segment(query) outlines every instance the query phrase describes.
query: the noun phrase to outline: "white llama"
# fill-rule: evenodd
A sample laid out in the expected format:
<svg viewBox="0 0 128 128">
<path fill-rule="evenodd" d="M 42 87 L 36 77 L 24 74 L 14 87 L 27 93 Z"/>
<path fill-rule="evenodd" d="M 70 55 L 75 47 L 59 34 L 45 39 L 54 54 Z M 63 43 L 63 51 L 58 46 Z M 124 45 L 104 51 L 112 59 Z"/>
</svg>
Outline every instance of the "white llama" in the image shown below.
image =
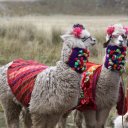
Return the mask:
<svg viewBox="0 0 128 128">
<path fill-rule="evenodd" d="M 122 117 L 123 116 L 118 116 L 114 121 L 114 128 L 128 128 L 128 113 L 127 113 Z M 122 118 L 123 118 L 123 119 L 122 120 Z M 123 122 L 122 123 L 122 121 L 123 121 Z"/>
<path fill-rule="evenodd" d="M 113 123 L 114 123 L 114 128 L 128 128 L 128 87 L 126 92 L 127 92 L 126 102 L 127 108 L 127 113 L 126 114 L 122 116 L 120 115 L 116 117 Z M 127 82 L 128 82 L 128 81 L 127 80 Z"/>
<path fill-rule="evenodd" d="M 77 128 L 82 128 L 82 120 L 84 116 L 84 118 L 86 123 L 86 127 L 89 128 L 104 128 L 107 118 L 112 107 L 117 103 L 119 94 L 119 89 L 121 80 L 121 76 L 120 75 L 124 69 L 126 52 L 126 47 L 128 46 L 127 37 L 128 32 L 128 28 L 123 26 L 120 24 L 116 24 L 112 26 L 110 26 L 107 30 L 106 43 L 104 43 L 104 47 L 106 47 L 106 52 L 101 70 L 99 78 L 96 85 L 95 94 L 95 98 L 96 110 L 88 109 L 84 108 L 83 112 L 76 110 L 75 117 Z M 67 112 L 65 117 L 65 115 L 63 115 L 58 124 L 58 126 L 59 128 L 63 128 L 65 127 L 66 117 L 68 116 Z M 81 115 L 82 113 L 83 115 L 83 116 Z"/>
<path fill-rule="evenodd" d="M 48 67 L 33 61 L 17 60 L 13 61 L 8 64 L 1 67 L 0 70 L 0 100 L 5 113 L 6 121 L 8 128 L 19 128 L 19 115 L 22 109 L 24 109 L 24 121 L 26 128 L 30 128 L 31 124 L 33 128 L 54 128 L 60 117 L 64 112 L 70 109 L 76 105 L 78 101 L 80 90 L 80 86 L 81 74 L 86 68 L 86 62 L 88 57 L 88 53 L 87 46 L 95 44 L 95 39 L 91 37 L 90 33 L 80 24 L 77 24 L 72 27 L 72 29 L 65 34 L 66 35 L 61 36 L 64 41 L 60 60 L 58 61 L 56 66 L 52 67 Z M 32 119 L 32 124 L 30 123 Z M 38 74 L 35 73 L 38 72 Z M 34 87 L 33 85 L 34 82 Z"/>
</svg>

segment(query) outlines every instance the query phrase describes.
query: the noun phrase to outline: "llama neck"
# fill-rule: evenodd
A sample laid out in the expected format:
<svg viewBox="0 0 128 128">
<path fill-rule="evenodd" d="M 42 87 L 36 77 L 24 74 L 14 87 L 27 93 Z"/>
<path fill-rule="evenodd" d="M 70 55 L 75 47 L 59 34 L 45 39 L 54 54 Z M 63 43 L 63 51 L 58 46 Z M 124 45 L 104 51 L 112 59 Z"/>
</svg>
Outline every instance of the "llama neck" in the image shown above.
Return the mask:
<svg viewBox="0 0 128 128">
<path fill-rule="evenodd" d="M 65 80 L 72 81 L 76 82 L 74 81 L 80 81 L 81 74 L 76 72 L 77 71 L 72 70 L 67 64 L 62 61 L 58 61 L 57 64 L 57 71 L 56 69 L 57 79 Z"/>
<path fill-rule="evenodd" d="M 103 65 L 102 68 L 99 79 L 98 80 L 96 88 L 96 103 L 98 108 L 104 108 L 106 106 L 110 107 L 114 105 L 114 103 L 115 105 L 118 99 L 119 89 L 121 78 L 119 72 L 112 71 L 108 69 Z"/>
<path fill-rule="evenodd" d="M 106 54 L 104 62 L 104 66 L 109 70 L 119 72 L 119 73 L 123 73 L 124 71 L 125 62 L 126 58 L 126 48 L 124 47 L 113 46 L 109 45 L 106 50 Z"/>
<path fill-rule="evenodd" d="M 120 78 L 120 74 L 123 73 L 125 63 L 126 49 L 127 48 L 120 48 L 116 46 L 108 46 L 106 50 L 106 54 L 104 60 L 104 64 L 103 64 L 99 79 L 97 85 L 97 91 L 101 91 L 100 89 L 103 88 L 103 89 L 109 91 L 107 92 L 102 92 L 103 94 L 107 94 L 107 93 L 111 95 L 112 96 L 113 96 L 113 92 L 114 90 L 114 94 L 118 94 L 119 88 Z M 100 92 L 98 93 L 101 94 Z M 100 88 L 99 87 L 100 85 Z"/>
<path fill-rule="evenodd" d="M 64 59 L 61 59 L 57 64 L 57 73 L 65 76 L 66 77 L 62 77 L 65 79 L 69 79 L 70 76 L 70 79 L 75 80 L 73 81 L 80 79 L 81 75 L 81 73 L 83 73 L 86 69 L 86 63 L 88 60 L 89 55 L 89 51 L 87 49 L 79 48 L 74 48 L 68 51 L 71 51 L 71 54 L 70 54 L 68 59 L 67 60 L 66 62 Z M 67 57 L 65 54 L 64 55 Z"/>
</svg>

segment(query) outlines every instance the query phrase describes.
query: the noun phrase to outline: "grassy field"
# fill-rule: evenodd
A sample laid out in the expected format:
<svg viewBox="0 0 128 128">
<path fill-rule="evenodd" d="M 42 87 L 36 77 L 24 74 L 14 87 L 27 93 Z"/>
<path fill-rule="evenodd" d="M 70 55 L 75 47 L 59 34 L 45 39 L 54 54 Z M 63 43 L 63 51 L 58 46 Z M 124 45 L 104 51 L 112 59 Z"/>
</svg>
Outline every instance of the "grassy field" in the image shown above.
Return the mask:
<svg viewBox="0 0 128 128">
<path fill-rule="evenodd" d="M 92 48 L 90 48 L 91 54 L 90 61 L 92 61 L 98 63 L 102 63 L 102 59 L 104 54 L 103 44 L 105 41 L 105 35 L 106 27 L 115 23 L 121 23 L 125 25 L 128 25 L 128 17 L 124 16 L 67 16 L 56 15 L 54 16 L 41 16 L 31 17 L 33 16 L 25 17 L 11 17 L 13 18 L 6 17 L 0 18 L 0 65 L 6 64 L 6 63 L 11 61 L 14 59 L 18 58 L 31 59 L 36 60 L 47 65 L 55 65 L 58 60 L 59 61 L 62 44 L 62 42 L 59 36 L 69 27 L 70 27 L 75 23 L 80 23 L 84 24 L 87 29 L 97 38 L 97 45 Z M 0 106 L 0 128 L 5 128 L 2 110 Z M 107 125 L 111 126 L 113 118 L 115 117 L 115 112 L 112 111 L 109 117 Z M 73 127 L 71 122 L 72 118 L 69 118 L 69 124 L 71 124 L 71 126 L 67 126 L 67 128 Z M 128 69 L 128 63 L 127 65 L 127 71 Z"/>
</svg>

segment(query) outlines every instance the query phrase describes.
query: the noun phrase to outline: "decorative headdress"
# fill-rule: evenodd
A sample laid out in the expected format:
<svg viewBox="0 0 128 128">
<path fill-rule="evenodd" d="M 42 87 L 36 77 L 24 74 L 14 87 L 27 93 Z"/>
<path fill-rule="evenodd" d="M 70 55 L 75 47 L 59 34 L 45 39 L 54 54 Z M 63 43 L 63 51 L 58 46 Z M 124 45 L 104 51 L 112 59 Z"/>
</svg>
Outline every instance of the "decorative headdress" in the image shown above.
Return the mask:
<svg viewBox="0 0 128 128">
<path fill-rule="evenodd" d="M 79 39 L 83 39 L 87 36 L 90 37 L 90 34 L 85 28 L 82 24 L 74 24 L 76 25 L 72 25 L 74 26 L 67 32 L 63 35 L 60 37 L 64 40 L 68 38 L 66 37 L 74 36 L 74 37 Z"/>
<path fill-rule="evenodd" d="M 108 27 L 106 31 L 106 35 L 107 33 L 106 38 L 106 42 L 104 43 L 104 47 L 108 47 L 106 46 L 108 45 L 110 41 L 113 36 L 122 35 L 128 35 L 128 27 L 126 26 L 124 26 L 120 24 L 115 24 L 113 25 Z"/>
<path fill-rule="evenodd" d="M 114 24 L 116 25 L 109 26 L 106 31 L 107 35 L 106 37 L 106 41 L 108 41 L 108 37 L 112 36 L 113 35 L 121 35 L 119 34 L 123 35 L 121 34 L 127 35 L 128 33 L 128 27 L 124 26 L 120 24 Z"/>
<path fill-rule="evenodd" d="M 71 29 L 71 34 L 75 36 L 77 38 L 83 38 L 82 35 L 82 31 L 85 30 L 84 26 L 80 24 L 75 24 L 73 27 L 72 31 Z"/>
<path fill-rule="evenodd" d="M 119 71 L 121 74 L 124 70 L 124 69 L 126 58 L 126 53 L 127 47 L 121 46 L 123 47 L 121 47 L 114 45 L 108 45 L 109 42 L 113 36 L 117 36 L 119 35 L 126 36 L 127 38 L 128 32 L 128 27 L 125 27 L 120 24 L 116 24 L 112 26 L 110 26 L 108 27 L 106 32 L 107 34 L 106 39 L 107 43 L 106 41 L 105 46 L 107 46 L 106 52 L 106 56 L 105 60 L 106 59 L 104 64 L 106 68 L 111 70 L 114 71 Z"/>
</svg>

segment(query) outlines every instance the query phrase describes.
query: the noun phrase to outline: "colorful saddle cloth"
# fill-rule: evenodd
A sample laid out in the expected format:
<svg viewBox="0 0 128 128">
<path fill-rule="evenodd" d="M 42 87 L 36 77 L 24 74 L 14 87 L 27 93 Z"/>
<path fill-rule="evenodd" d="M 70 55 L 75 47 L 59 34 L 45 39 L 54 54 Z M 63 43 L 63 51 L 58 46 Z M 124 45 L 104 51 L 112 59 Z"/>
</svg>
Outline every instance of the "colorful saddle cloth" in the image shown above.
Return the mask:
<svg viewBox="0 0 128 128">
<path fill-rule="evenodd" d="M 81 93 L 81 98 L 80 98 L 78 106 L 76 108 L 77 110 L 84 111 L 86 109 L 96 110 L 97 108 L 95 101 L 95 95 L 96 85 L 101 72 L 102 65 L 96 64 L 89 62 L 87 64 L 86 62 L 87 69 L 82 75 Z M 117 111 L 119 115 L 122 115 L 126 113 L 126 100 L 124 100 L 125 96 L 123 90 L 122 83 L 120 83 L 119 96 L 117 104 Z"/>
<path fill-rule="evenodd" d="M 7 72 L 8 78 L 8 82 L 11 89 L 16 98 L 23 106 L 28 107 L 29 105 L 30 100 L 32 91 L 34 86 L 34 84 L 36 77 L 39 73 L 47 68 L 48 67 L 35 61 L 30 60 L 26 61 L 26 60 L 19 59 L 14 61 L 13 62 L 9 67 Z"/>
<path fill-rule="evenodd" d="M 82 75 L 81 93 L 81 97 L 79 103 L 77 107 L 78 110 L 83 111 L 86 109 L 91 109 L 96 110 L 95 98 L 95 94 L 96 86 L 101 70 L 102 65 L 96 64 L 89 62 L 87 64 L 86 62 L 87 69 Z"/>
</svg>

